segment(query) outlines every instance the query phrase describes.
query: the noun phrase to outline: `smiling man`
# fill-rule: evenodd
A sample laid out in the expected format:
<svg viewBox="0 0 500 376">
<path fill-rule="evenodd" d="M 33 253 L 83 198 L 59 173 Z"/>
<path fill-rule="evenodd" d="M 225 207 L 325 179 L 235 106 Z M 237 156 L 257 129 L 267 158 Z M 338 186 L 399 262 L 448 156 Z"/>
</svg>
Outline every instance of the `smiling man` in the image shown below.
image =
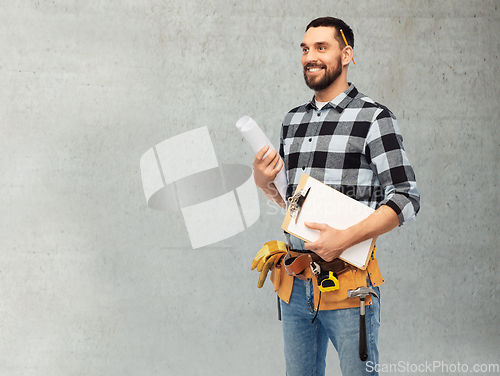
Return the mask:
<svg viewBox="0 0 500 376">
<path fill-rule="evenodd" d="M 343 72 L 342 65 L 342 56 L 333 48 L 337 44 L 344 43 L 334 40 L 330 29 L 322 27 L 318 28 L 309 28 L 307 31 L 301 46 L 303 52 L 302 59 L 302 63 L 304 70 L 304 78 L 307 86 L 317 93 L 316 98 L 319 102 L 323 99 L 327 99 L 330 92 L 334 92 L 332 84 L 336 82 Z M 352 55 L 352 46 L 348 52 Z M 320 98 L 317 98 L 319 94 Z"/>
<path fill-rule="evenodd" d="M 354 36 L 350 27 L 341 19 L 324 17 L 312 21 L 307 27 L 301 46 L 304 78 L 306 83 L 315 93 L 312 100 L 291 110 L 285 117 L 282 125 L 279 155 L 275 150 L 262 160 L 267 148 L 260 150 L 254 160 L 254 176 L 257 186 L 272 200 L 282 207 L 286 206 L 272 182 L 281 168 L 285 168 L 288 181 L 287 198 L 294 194 L 301 176 L 304 173 L 377 210 L 365 220 L 344 230 L 339 230 L 322 223 L 309 223 L 305 225 L 322 233 L 316 242 L 305 243 L 292 235 L 286 234 L 290 257 L 299 257 L 305 253 L 310 253 L 338 277 L 339 290 L 319 293 L 317 280 L 308 266 L 296 277 L 283 273 L 284 267 L 275 268 L 273 281 L 280 297 L 287 372 L 288 376 L 325 375 L 326 356 L 329 339 L 337 350 L 343 375 L 359 375 L 376 374 L 374 366 L 368 369 L 359 354 L 359 334 L 360 298 L 347 298 L 346 291 L 360 287 L 371 287 L 380 296 L 379 286 L 383 281 L 374 252 L 365 271 L 348 265 L 338 259 L 344 250 L 367 239 L 375 238 L 413 219 L 419 210 L 420 200 L 413 169 L 408 160 L 395 116 L 389 110 L 358 91 L 355 86 L 347 81 L 347 70 L 353 58 Z M 378 364 L 378 331 L 380 323 L 380 302 L 378 297 L 367 298 L 366 317 L 366 330 L 369 364 Z"/>
</svg>

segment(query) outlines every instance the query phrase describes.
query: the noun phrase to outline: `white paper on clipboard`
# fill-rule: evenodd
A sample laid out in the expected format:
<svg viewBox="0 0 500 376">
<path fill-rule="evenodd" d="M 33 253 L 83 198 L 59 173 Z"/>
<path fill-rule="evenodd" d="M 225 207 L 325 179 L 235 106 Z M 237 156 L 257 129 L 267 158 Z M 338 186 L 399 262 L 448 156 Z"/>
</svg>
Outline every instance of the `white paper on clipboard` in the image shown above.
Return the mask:
<svg viewBox="0 0 500 376">
<path fill-rule="evenodd" d="M 375 210 L 345 195 L 340 192 L 305 174 L 303 174 L 298 185 L 297 190 L 311 188 L 307 197 L 300 211 L 297 223 L 288 210 L 282 225 L 282 229 L 291 234 L 307 242 L 312 242 L 316 240 L 320 237 L 320 231 L 307 228 L 303 222 L 308 222 L 325 223 L 334 228 L 341 230 L 345 229 L 360 222 L 370 216 Z M 373 247 L 375 243 L 375 239 L 368 239 L 349 248 L 343 252 L 340 258 L 345 261 L 363 270 L 366 269 Z"/>
</svg>

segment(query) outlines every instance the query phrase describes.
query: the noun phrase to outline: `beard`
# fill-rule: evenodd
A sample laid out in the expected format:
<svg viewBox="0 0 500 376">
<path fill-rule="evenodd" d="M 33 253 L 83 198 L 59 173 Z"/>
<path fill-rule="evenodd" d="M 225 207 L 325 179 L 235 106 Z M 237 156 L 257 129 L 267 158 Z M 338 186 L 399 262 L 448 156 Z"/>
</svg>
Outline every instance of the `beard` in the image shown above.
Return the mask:
<svg viewBox="0 0 500 376">
<path fill-rule="evenodd" d="M 338 62 L 336 66 L 331 68 L 325 67 L 325 72 L 323 76 L 319 77 L 315 77 L 311 78 L 307 76 L 307 68 L 312 67 L 316 67 L 316 64 L 307 64 L 304 68 L 303 72 L 306 85 L 311 89 L 317 92 L 321 91 L 327 88 L 342 74 L 342 70 L 341 60 L 339 56 Z"/>
</svg>

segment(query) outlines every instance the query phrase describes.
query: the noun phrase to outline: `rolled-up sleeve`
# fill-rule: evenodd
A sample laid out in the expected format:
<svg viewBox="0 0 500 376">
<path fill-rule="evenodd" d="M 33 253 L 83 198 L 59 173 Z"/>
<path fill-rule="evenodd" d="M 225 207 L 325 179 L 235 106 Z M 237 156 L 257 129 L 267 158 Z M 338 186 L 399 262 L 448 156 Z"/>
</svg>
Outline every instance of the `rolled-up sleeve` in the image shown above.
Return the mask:
<svg viewBox="0 0 500 376">
<path fill-rule="evenodd" d="M 409 161 L 403 146 L 403 139 L 398 127 L 396 118 L 388 109 L 384 108 L 378 111 L 375 115 L 366 139 L 365 150 L 372 169 L 375 173 L 383 189 L 384 197 L 379 205 L 386 205 L 392 208 L 398 216 L 401 225 L 402 225 L 414 219 L 419 211 L 420 207 L 420 195 L 418 190 L 414 171 Z"/>
</svg>

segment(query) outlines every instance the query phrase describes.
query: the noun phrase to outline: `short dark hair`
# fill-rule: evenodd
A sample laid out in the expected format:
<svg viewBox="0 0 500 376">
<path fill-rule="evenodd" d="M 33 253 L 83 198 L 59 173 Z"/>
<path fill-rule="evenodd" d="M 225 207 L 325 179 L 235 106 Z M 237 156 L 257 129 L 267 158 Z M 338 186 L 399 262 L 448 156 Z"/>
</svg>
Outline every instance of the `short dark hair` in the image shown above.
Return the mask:
<svg viewBox="0 0 500 376">
<path fill-rule="evenodd" d="M 322 17 L 315 19 L 308 24 L 306 28 L 306 32 L 309 28 L 324 27 L 333 27 L 336 31 L 335 39 L 338 41 L 340 46 L 345 46 L 345 43 L 340 32 L 342 30 L 344 34 L 349 45 L 354 49 L 354 34 L 351 28 L 342 20 L 337 18 L 331 17 Z"/>
</svg>

